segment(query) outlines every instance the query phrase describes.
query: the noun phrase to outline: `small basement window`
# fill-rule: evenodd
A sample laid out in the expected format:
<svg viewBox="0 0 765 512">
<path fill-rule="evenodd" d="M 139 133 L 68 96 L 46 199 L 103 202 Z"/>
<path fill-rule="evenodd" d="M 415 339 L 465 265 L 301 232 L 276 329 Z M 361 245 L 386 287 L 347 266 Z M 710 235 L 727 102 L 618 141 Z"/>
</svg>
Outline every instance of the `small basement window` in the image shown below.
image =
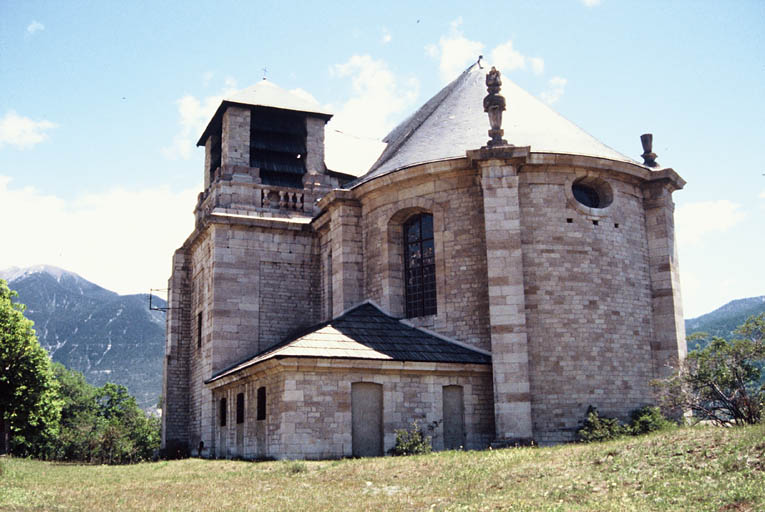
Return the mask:
<svg viewBox="0 0 765 512">
<path fill-rule="evenodd" d="M 257 408 L 256 419 L 260 421 L 266 419 L 266 387 L 259 387 L 257 390 Z"/>
<path fill-rule="evenodd" d="M 244 393 L 238 393 L 236 400 L 236 424 L 240 424 L 244 423 L 245 413 L 245 400 Z"/>
<path fill-rule="evenodd" d="M 219 404 L 219 423 L 221 427 L 226 426 L 227 416 L 227 403 L 226 398 L 221 398 Z"/>
</svg>

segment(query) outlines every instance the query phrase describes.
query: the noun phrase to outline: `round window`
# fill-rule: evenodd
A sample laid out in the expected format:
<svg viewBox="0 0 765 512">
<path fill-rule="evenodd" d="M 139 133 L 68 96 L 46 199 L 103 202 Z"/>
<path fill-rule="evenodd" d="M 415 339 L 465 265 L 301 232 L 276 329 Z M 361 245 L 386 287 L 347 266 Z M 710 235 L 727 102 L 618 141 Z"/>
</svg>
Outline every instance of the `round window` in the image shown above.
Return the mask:
<svg viewBox="0 0 765 512">
<path fill-rule="evenodd" d="M 600 178 L 590 177 L 586 177 L 573 182 L 571 191 L 577 202 L 589 208 L 600 209 L 607 207 L 612 203 L 613 197 L 612 189 L 608 183 Z"/>
</svg>

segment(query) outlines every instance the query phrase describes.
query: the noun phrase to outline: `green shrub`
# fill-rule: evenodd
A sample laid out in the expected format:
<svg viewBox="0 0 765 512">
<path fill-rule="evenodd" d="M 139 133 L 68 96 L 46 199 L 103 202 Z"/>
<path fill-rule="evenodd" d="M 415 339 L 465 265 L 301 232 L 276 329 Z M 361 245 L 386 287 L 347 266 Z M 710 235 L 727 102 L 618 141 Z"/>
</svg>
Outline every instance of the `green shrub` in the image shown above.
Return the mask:
<svg viewBox="0 0 765 512">
<path fill-rule="evenodd" d="M 601 416 L 595 407 L 589 406 L 587 411 L 587 415 L 583 425 L 577 432 L 579 440 L 586 443 L 593 442 L 604 441 L 617 438 L 630 432 L 628 429 L 621 425 L 618 419 Z"/>
<path fill-rule="evenodd" d="M 419 425 L 418 421 L 413 421 L 411 429 L 399 429 L 395 431 L 396 435 L 396 441 L 395 445 L 390 451 L 391 455 L 397 456 L 427 454 L 432 451 L 431 437 L 425 435 Z"/>
<path fill-rule="evenodd" d="M 631 412 L 631 421 L 628 427 L 632 435 L 639 435 L 672 428 L 676 426 L 676 424 L 662 415 L 660 408 L 656 406 L 646 406 Z"/>
<path fill-rule="evenodd" d="M 647 406 L 631 411 L 631 422 L 627 425 L 620 423 L 618 419 L 601 416 L 595 407 L 589 405 L 587 415 L 582 427 L 577 432 L 579 440 L 586 443 L 610 440 L 627 435 L 634 436 L 671 428 L 677 426 L 673 422 L 664 417 L 657 406 Z"/>
</svg>

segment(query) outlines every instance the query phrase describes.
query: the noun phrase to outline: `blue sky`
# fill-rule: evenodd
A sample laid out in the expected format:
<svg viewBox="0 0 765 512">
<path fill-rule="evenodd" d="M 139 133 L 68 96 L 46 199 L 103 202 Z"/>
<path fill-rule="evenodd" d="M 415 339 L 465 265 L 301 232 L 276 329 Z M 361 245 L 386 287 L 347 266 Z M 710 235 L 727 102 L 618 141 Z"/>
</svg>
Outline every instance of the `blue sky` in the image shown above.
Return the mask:
<svg viewBox="0 0 765 512">
<path fill-rule="evenodd" d="M 554 2 L 388 2 L 377 5 L 360 2 L 44 2 L 0 1 L 0 268 L 45 263 L 64 267 L 116 292 L 129 293 L 167 286 L 171 255 L 193 228 L 192 208 L 201 186 L 203 150 L 193 146 L 223 93 L 251 85 L 264 76 L 284 88 L 310 95 L 336 114 L 327 131 L 328 164 L 338 170 L 360 173 L 375 158 L 382 136 L 482 54 L 510 78 L 597 138 L 630 157 L 640 159 L 639 134 L 652 131 L 659 163 L 672 167 L 689 182 L 685 189 L 674 194 L 686 317 L 698 316 L 735 298 L 765 294 L 763 255 L 765 244 L 765 2 L 565 0 Z"/>
</svg>

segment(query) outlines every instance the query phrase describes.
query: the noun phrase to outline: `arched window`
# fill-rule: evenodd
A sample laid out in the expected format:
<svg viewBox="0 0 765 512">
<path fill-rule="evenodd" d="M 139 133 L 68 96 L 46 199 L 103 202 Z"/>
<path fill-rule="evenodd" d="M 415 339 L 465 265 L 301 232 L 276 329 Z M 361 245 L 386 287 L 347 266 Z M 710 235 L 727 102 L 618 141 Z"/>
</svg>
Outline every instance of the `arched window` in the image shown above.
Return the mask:
<svg viewBox="0 0 765 512">
<path fill-rule="evenodd" d="M 409 219 L 404 225 L 404 245 L 406 317 L 410 318 L 433 314 L 437 313 L 436 300 L 435 256 L 433 230 L 433 218 L 431 214 L 420 214 Z"/>
</svg>

